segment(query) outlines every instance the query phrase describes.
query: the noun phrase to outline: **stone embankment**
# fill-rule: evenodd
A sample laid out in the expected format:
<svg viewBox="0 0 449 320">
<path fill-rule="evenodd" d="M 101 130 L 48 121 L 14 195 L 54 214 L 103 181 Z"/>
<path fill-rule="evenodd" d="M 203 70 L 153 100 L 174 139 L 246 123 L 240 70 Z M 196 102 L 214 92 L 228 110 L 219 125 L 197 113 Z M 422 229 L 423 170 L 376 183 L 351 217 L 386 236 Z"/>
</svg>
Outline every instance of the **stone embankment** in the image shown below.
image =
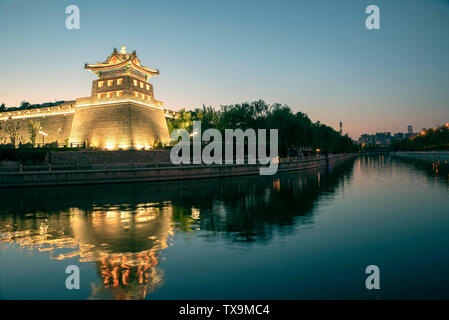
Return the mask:
<svg viewBox="0 0 449 320">
<path fill-rule="evenodd" d="M 30 166 L 25 166 L 18 164 L 0 166 L 0 187 L 48 186 L 53 185 L 73 185 L 111 183 L 162 181 L 210 178 L 249 175 L 259 175 L 260 164 L 251 165 L 247 164 L 239 165 L 235 164 L 229 165 L 174 165 L 169 162 L 169 154 L 163 150 L 143 153 L 130 153 L 102 152 L 94 153 L 90 152 L 82 153 L 76 152 L 71 155 L 67 152 L 59 154 L 52 153 L 51 161 L 44 165 Z M 284 172 L 310 169 L 331 164 L 356 156 L 356 154 L 335 154 L 335 155 L 298 158 L 281 158 L 278 165 L 278 172 Z"/>
</svg>

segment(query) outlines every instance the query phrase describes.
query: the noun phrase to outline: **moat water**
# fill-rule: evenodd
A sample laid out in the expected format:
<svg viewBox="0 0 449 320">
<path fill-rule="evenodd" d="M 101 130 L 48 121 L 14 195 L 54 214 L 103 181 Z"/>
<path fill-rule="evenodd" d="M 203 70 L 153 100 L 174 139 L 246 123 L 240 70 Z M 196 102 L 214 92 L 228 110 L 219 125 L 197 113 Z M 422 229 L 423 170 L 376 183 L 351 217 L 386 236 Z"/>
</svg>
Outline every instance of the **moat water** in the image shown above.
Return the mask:
<svg viewBox="0 0 449 320">
<path fill-rule="evenodd" d="M 164 183 L 149 183 L 42 188 L 0 189 L 0 298 L 6 299 L 382 299 L 449 298 L 449 174 L 448 164 L 394 159 L 387 155 L 358 157 L 330 167 L 266 177 L 245 177 Z M 376 264 L 380 270 L 380 290 L 366 290 L 365 267 Z M 65 285 L 67 265 L 75 265 L 80 267 L 80 290 L 68 290 Z"/>
</svg>

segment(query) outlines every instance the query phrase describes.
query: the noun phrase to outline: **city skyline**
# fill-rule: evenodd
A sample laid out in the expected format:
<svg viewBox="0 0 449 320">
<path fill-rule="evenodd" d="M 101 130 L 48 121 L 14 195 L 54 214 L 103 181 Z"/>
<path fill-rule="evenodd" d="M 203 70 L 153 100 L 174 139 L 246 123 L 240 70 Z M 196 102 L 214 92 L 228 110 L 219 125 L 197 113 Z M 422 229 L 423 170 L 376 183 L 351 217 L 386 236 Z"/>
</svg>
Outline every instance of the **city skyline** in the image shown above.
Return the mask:
<svg viewBox="0 0 449 320">
<path fill-rule="evenodd" d="M 23 99 L 33 104 L 61 100 L 69 100 L 90 94 L 89 84 L 95 77 L 82 69 L 85 63 L 97 63 L 99 58 L 124 44 L 128 50 L 136 50 L 147 64 L 160 70 L 161 76 L 151 81 L 167 108 L 178 110 L 212 105 L 216 106 L 263 99 L 269 103 L 277 102 L 289 105 L 294 112 L 303 111 L 314 121 L 319 121 L 339 130 L 339 122 L 343 121 L 343 131 L 356 140 L 361 134 L 381 132 L 406 132 L 407 124 L 417 128 L 430 128 L 449 121 L 449 63 L 447 57 L 449 45 L 445 39 L 449 28 L 446 21 L 449 11 L 448 1 L 415 1 L 404 4 L 399 1 L 375 1 L 381 11 L 381 30 L 367 30 L 364 25 L 367 1 L 321 2 L 301 1 L 291 7 L 263 2 L 244 2 L 211 3 L 202 1 L 171 3 L 149 3 L 142 1 L 127 9 L 127 17 L 120 17 L 121 6 L 111 6 L 106 2 L 77 1 L 81 16 L 81 30 L 66 30 L 65 25 L 65 8 L 72 3 L 49 1 L 34 3 L 19 1 L 1 1 L 0 6 L 0 31 L 3 49 L 0 53 L 3 71 L 0 80 L 0 103 L 5 103 L 7 107 L 18 106 Z M 22 12 L 20 17 L 11 16 L 7 12 Z"/>
</svg>

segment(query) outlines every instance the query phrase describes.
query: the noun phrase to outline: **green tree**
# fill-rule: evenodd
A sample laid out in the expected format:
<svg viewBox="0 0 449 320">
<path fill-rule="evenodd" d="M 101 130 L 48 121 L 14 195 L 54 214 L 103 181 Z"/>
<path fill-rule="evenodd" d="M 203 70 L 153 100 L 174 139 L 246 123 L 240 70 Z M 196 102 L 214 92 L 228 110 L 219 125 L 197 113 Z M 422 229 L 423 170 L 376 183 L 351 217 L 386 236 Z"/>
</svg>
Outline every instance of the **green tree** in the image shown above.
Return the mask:
<svg viewBox="0 0 449 320">
<path fill-rule="evenodd" d="M 25 108 L 31 105 L 30 104 L 30 103 L 26 101 L 22 101 L 20 107 L 21 108 Z"/>
<path fill-rule="evenodd" d="M 313 123 L 306 114 L 301 112 L 293 113 L 289 106 L 276 103 L 269 105 L 262 100 L 258 100 L 250 103 L 246 102 L 240 104 L 226 105 L 221 106 L 219 110 L 209 107 L 204 106 L 189 112 L 184 109 L 180 111 L 176 118 L 169 120 L 170 133 L 173 129 L 180 128 L 188 129 L 190 132 L 193 121 L 201 121 L 203 130 L 210 128 L 215 128 L 224 133 L 224 129 L 234 129 L 238 128 L 245 130 L 250 128 L 257 129 L 278 129 L 279 137 L 279 151 L 282 156 L 301 147 L 312 147 L 315 149 L 320 149 L 324 152 L 353 152 L 357 150 L 357 146 L 347 135 L 343 136 L 332 128 L 319 122 Z"/>
<path fill-rule="evenodd" d="M 167 123 L 170 134 L 174 129 L 185 129 L 189 131 L 189 133 L 192 129 L 193 125 L 192 115 L 191 112 L 184 110 L 186 109 L 181 109 L 174 118 L 169 119 Z"/>
<path fill-rule="evenodd" d="M 445 150 L 449 150 L 449 124 L 436 128 L 429 129 L 424 131 L 417 135 L 410 138 L 406 138 L 401 140 L 397 140 L 393 141 L 390 147 L 394 151 L 422 151 Z"/>
</svg>

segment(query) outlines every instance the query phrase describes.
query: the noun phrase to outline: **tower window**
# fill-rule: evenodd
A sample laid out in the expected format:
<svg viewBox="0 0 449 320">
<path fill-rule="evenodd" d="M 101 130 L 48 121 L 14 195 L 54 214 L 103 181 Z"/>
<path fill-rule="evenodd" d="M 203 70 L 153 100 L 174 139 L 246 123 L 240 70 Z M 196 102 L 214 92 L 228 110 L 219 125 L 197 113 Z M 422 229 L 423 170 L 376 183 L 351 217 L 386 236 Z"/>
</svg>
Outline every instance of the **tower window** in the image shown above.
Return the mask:
<svg viewBox="0 0 449 320">
<path fill-rule="evenodd" d="M 149 90 L 149 84 L 146 84 L 146 90 Z"/>
<path fill-rule="evenodd" d="M 136 86 L 137 86 L 137 80 L 133 80 L 133 85 Z"/>
<path fill-rule="evenodd" d="M 117 97 L 123 96 L 122 95 L 123 91 L 117 91 Z"/>
<path fill-rule="evenodd" d="M 134 91 L 134 96 L 136 97 L 140 96 L 138 94 L 138 92 Z"/>
<path fill-rule="evenodd" d="M 123 80 L 124 79 L 121 78 L 117 79 L 117 85 L 121 85 Z"/>
<path fill-rule="evenodd" d="M 99 89 L 100 88 L 103 87 L 103 81 L 99 81 L 98 84 Z"/>
<path fill-rule="evenodd" d="M 108 80 L 107 82 L 107 86 L 112 86 L 113 84 L 113 80 Z"/>
</svg>

